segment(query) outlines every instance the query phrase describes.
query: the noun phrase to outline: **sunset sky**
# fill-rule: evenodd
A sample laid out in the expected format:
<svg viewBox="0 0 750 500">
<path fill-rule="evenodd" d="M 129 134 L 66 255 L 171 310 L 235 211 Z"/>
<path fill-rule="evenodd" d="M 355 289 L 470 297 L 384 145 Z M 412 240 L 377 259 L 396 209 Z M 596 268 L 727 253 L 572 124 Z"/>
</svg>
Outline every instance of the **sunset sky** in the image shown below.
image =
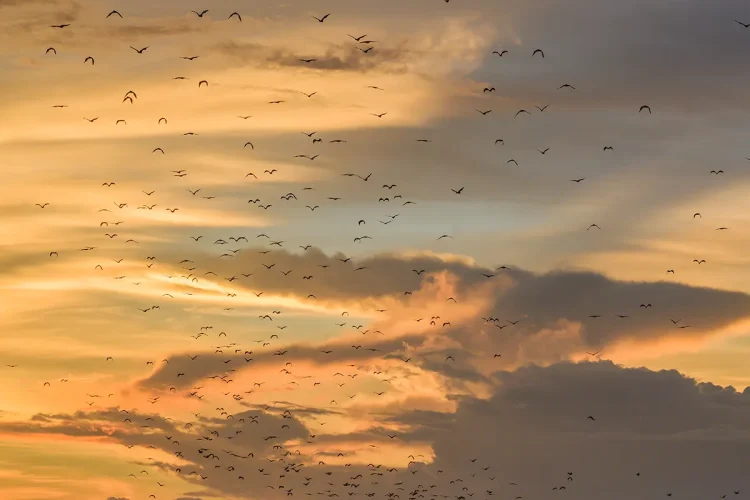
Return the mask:
<svg viewBox="0 0 750 500">
<path fill-rule="evenodd" d="M 457 0 L 265 2 L 215 1 L 0 0 L 0 325 L 0 498 L 4 500 L 229 500 L 301 497 L 531 499 L 734 498 L 749 496 L 750 430 L 750 75 L 750 5 L 742 1 Z"/>
</svg>

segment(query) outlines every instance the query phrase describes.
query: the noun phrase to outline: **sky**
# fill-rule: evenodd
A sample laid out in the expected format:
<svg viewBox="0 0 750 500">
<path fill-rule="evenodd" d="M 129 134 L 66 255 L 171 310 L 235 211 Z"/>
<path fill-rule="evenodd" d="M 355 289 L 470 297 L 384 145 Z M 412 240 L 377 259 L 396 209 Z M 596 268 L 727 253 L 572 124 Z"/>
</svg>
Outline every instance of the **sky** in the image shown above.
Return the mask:
<svg viewBox="0 0 750 500">
<path fill-rule="evenodd" d="M 650 499 L 745 498 L 750 492 L 746 466 L 750 459 L 750 145 L 750 66 L 742 63 L 750 46 L 750 8 L 745 1 L 435 0 L 360 2 L 317 0 L 312 2 L 0 0 L 0 324 L 0 498 L 11 500 L 269 500 L 293 497 L 421 499 Z"/>
</svg>

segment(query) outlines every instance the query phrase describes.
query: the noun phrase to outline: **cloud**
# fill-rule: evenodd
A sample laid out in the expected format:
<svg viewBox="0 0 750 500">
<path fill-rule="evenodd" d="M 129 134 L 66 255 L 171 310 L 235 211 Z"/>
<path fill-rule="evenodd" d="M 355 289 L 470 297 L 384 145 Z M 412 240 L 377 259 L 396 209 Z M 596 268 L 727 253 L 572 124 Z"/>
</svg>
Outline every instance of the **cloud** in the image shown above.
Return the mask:
<svg viewBox="0 0 750 500">
<path fill-rule="evenodd" d="M 529 363 L 547 364 L 577 358 L 589 351 L 604 351 L 615 358 L 619 344 L 640 346 L 647 351 L 654 342 L 667 341 L 676 349 L 681 341 L 701 341 L 747 318 L 750 299 L 746 294 L 663 282 L 623 282 L 588 271 L 560 271 L 538 274 L 518 269 L 492 270 L 464 261 L 431 255 L 378 255 L 343 264 L 341 255 L 328 256 L 313 248 L 303 253 L 278 251 L 259 259 L 256 252 L 243 252 L 236 258 L 211 265 L 220 282 L 263 263 L 294 272 L 284 279 L 266 268 L 254 274 L 252 289 L 241 281 L 231 289 L 238 294 L 263 292 L 264 296 L 317 297 L 316 304 L 333 311 L 354 307 L 372 315 L 365 336 L 347 336 L 316 342 L 273 340 L 272 348 L 238 344 L 222 353 L 201 353 L 194 361 L 187 355 L 173 355 L 140 385 L 151 388 L 186 387 L 205 377 L 226 374 L 230 367 L 241 373 L 287 361 L 310 363 L 304 370 L 350 362 L 380 361 L 397 366 L 409 357 L 413 366 L 443 375 L 449 383 L 484 383 L 488 374 L 499 367 L 522 366 Z M 354 267 L 367 267 L 364 272 L 353 272 Z M 339 267 L 338 273 L 320 266 Z M 308 273 L 317 279 L 302 280 Z M 303 371 L 295 371 L 297 377 L 307 374 Z M 440 319 L 415 321 L 433 316 Z M 447 302 L 452 295 L 457 303 Z"/>
<path fill-rule="evenodd" d="M 78 21 L 84 8 L 80 3 L 74 0 L 34 0 L 28 1 L 6 0 L 0 0 L 0 8 L 11 7 L 8 11 L 2 13 L 8 17 L 7 29 L 4 34 L 10 34 L 27 33 L 49 23 L 72 23 Z"/>
<path fill-rule="evenodd" d="M 119 24 L 115 26 L 107 26 L 107 35 L 116 37 L 122 40 L 132 40 L 139 37 L 147 37 L 152 38 L 157 37 L 176 36 L 189 34 L 206 32 L 208 28 L 199 24 L 191 23 L 186 19 L 162 19 L 157 21 L 147 20 L 143 20 L 138 24 Z"/>
<path fill-rule="evenodd" d="M 485 64 L 477 74 L 494 82 L 502 78 L 504 95 L 533 99 L 552 98 L 573 107 L 635 107 L 648 103 L 660 110 L 703 111 L 734 108 L 748 104 L 741 85 L 750 75 L 745 67 L 735 64 L 741 54 L 746 32 L 733 21 L 746 10 L 740 0 L 717 3 L 686 0 L 676 9 L 644 0 L 637 1 L 630 10 L 614 2 L 602 3 L 580 0 L 564 6 L 545 0 L 503 6 L 503 14 L 514 28 L 519 38 L 501 40 L 496 48 L 510 50 L 502 59 L 488 53 Z M 570 83 L 578 88 L 576 92 L 565 95 L 555 90 L 561 83 Z M 543 48 L 546 56 L 544 61 L 531 59 L 531 50 Z M 674 73 L 675 66 L 687 73 Z M 684 78 L 689 78 L 692 85 L 684 85 Z M 494 9 L 487 1 L 483 9 Z M 577 36 L 570 36 L 571 26 Z"/>
<path fill-rule="evenodd" d="M 296 38 L 297 46 L 291 48 L 288 40 L 280 42 L 287 46 L 270 46 L 251 41 L 232 40 L 215 43 L 210 50 L 240 62 L 268 68 L 292 67 L 313 70 L 365 73 L 376 72 L 382 75 L 402 75 L 412 71 L 420 75 L 443 78 L 448 75 L 461 75 L 480 66 L 483 50 L 489 47 L 494 35 L 494 27 L 483 19 L 473 15 L 453 17 L 447 20 L 436 20 L 435 25 L 410 26 L 408 31 L 393 32 L 374 41 L 367 37 L 372 43 L 358 43 L 347 38 L 347 43 L 333 42 L 310 43 L 306 37 L 303 45 Z M 312 31 L 303 27 L 297 27 L 301 33 L 312 35 Z M 309 63 L 303 59 L 315 59 Z"/>
<path fill-rule="evenodd" d="M 313 294 L 320 300 L 341 300 L 352 297 L 359 298 L 376 298 L 418 290 L 424 278 L 413 271 L 424 269 L 429 273 L 447 271 L 457 275 L 461 278 L 458 286 L 466 287 L 484 280 L 479 267 L 474 268 L 458 259 L 451 260 L 428 254 L 402 257 L 395 255 L 384 254 L 361 258 L 354 261 L 339 253 L 327 255 L 317 248 L 311 248 L 304 252 L 293 252 L 284 249 L 275 251 L 268 255 L 260 255 L 261 247 L 249 247 L 232 259 L 211 260 L 210 269 L 221 277 L 230 277 L 244 269 L 259 269 L 250 279 L 254 290 L 275 293 L 306 292 L 305 296 Z M 279 279 L 279 271 L 293 270 L 287 279 Z M 262 263 L 273 265 L 273 269 L 263 269 Z M 196 262 L 205 261 L 207 256 L 198 256 Z M 359 267 L 367 268 L 360 271 L 354 271 Z M 304 281 L 303 276 L 314 276 Z"/>
<path fill-rule="evenodd" d="M 368 300 L 372 309 L 377 308 L 377 301 L 390 297 L 398 303 L 407 304 L 414 299 L 404 292 L 416 293 L 426 285 L 439 282 L 441 273 L 456 277 L 452 283 L 458 301 L 477 287 L 484 287 L 494 295 L 490 308 L 482 313 L 501 318 L 499 326 L 507 325 L 508 320 L 521 320 L 517 329 L 531 334 L 536 329 L 553 327 L 561 320 L 579 323 L 585 327 L 582 332 L 584 344 L 593 348 L 612 343 L 622 337 L 645 339 L 678 334 L 682 336 L 702 335 L 710 331 L 719 329 L 745 317 L 750 298 L 744 293 L 688 286 L 672 282 L 619 281 L 591 271 L 563 270 L 540 274 L 518 269 L 495 270 L 460 260 L 428 254 L 414 255 L 380 254 L 344 263 L 346 256 L 340 254 L 328 255 L 314 248 L 301 253 L 280 250 L 261 257 L 250 248 L 232 259 L 211 262 L 211 271 L 216 272 L 219 278 L 237 276 L 241 270 L 261 268 L 250 279 L 252 287 L 239 280 L 239 289 L 275 294 L 315 295 L 319 301 Z M 292 272 L 287 279 L 281 279 L 275 269 Z M 275 267 L 271 270 L 260 267 L 261 262 Z M 670 322 L 670 318 L 682 321 L 676 326 Z M 365 267 L 364 271 L 354 272 L 356 267 Z M 302 280 L 305 275 L 311 275 L 314 279 Z M 652 304 L 648 309 L 640 305 Z M 687 324 L 690 328 L 678 329 Z"/>
<path fill-rule="evenodd" d="M 153 374 L 140 382 L 141 387 L 153 389 L 166 389 L 170 387 L 182 388 L 189 387 L 198 381 L 210 376 L 229 375 L 229 370 L 244 371 L 254 371 L 263 366 L 277 364 L 281 362 L 303 361 L 314 365 L 329 366 L 344 362 L 365 361 L 383 356 L 383 354 L 399 350 L 406 344 L 420 340 L 419 336 L 367 342 L 367 347 L 376 350 L 352 349 L 351 345 L 340 342 L 317 345 L 288 345 L 280 349 L 268 350 L 264 352 L 248 354 L 222 354 L 210 353 L 200 354 L 193 360 L 190 355 L 174 355 L 169 358 L 169 363 L 161 365 Z M 322 353 L 326 350 L 333 350 L 330 354 Z M 282 356 L 277 355 L 277 352 L 287 352 Z M 292 376 L 290 380 L 294 380 L 299 377 Z M 245 359 L 252 359 L 249 364 Z M 185 375 L 177 376 L 180 372 Z"/>
<path fill-rule="evenodd" d="M 644 369 L 628 369 L 607 362 L 574 364 L 562 363 L 544 368 L 536 366 L 495 374 L 495 392 L 489 399 L 463 398 L 454 417 L 418 412 L 393 418 L 401 423 L 413 426 L 420 437 L 431 433 L 436 455 L 433 468 L 450 470 L 453 476 L 479 471 L 481 489 L 506 489 L 505 483 L 493 483 L 488 478 L 495 475 L 517 482 L 523 494 L 538 493 L 566 483 L 566 471 L 574 471 L 575 481 L 567 486 L 587 498 L 595 498 L 608 488 L 613 498 L 625 498 L 637 491 L 692 491 L 699 496 L 717 494 L 732 488 L 740 490 L 744 476 L 737 460 L 750 456 L 750 390 L 740 394 L 732 388 L 700 383 L 673 371 L 654 372 Z M 719 472 L 714 478 L 701 472 L 710 469 Z M 481 473 L 480 465 L 491 465 L 490 471 Z"/>
<path fill-rule="evenodd" d="M 749 439 L 750 389 L 740 392 L 731 387 L 722 387 L 709 383 L 701 383 L 674 370 L 652 371 L 642 368 L 624 368 L 609 362 L 562 363 L 546 367 L 530 366 L 511 372 L 497 372 L 494 376 L 497 392 L 488 403 L 479 403 L 474 407 L 492 408 L 492 413 L 507 423 L 537 432 L 544 426 L 548 432 L 562 432 L 583 429 L 588 433 L 607 435 L 614 434 L 642 438 L 657 436 L 672 438 L 711 439 L 721 437 L 744 440 Z M 583 421 L 589 414 L 596 417 L 595 428 Z"/>
<path fill-rule="evenodd" d="M 386 443 L 382 427 L 336 436 L 321 436 L 320 442 L 292 413 L 283 415 L 254 410 L 208 418 L 199 417 L 188 430 L 181 422 L 169 423 L 153 413 L 149 424 L 161 430 L 137 436 L 145 415 L 130 412 L 132 431 L 119 430 L 110 436 L 123 443 L 154 446 L 171 454 L 177 450 L 189 464 L 152 463 L 157 467 L 207 488 L 207 492 L 249 498 L 266 489 L 273 476 L 286 471 L 283 491 L 314 492 L 328 481 L 339 496 L 347 490 L 347 482 L 361 483 L 361 493 L 386 494 L 400 483 L 407 492 L 428 481 L 435 485 L 433 494 L 457 495 L 490 491 L 537 496 L 562 485 L 585 499 L 598 498 L 608 489 L 615 499 L 630 498 L 639 491 L 686 493 L 692 491 L 701 496 L 718 495 L 745 487 L 744 459 L 750 457 L 750 388 L 741 393 L 732 388 L 698 382 L 675 371 L 654 372 L 643 368 L 625 368 L 609 362 L 564 363 L 544 367 L 530 366 L 513 371 L 498 371 L 492 375 L 492 392 L 488 398 L 461 396 L 455 413 L 408 410 L 381 417 L 385 426 L 400 425 L 403 430 L 396 433 L 398 446 L 431 445 L 432 452 L 417 452 L 408 468 L 391 471 L 388 460 L 368 467 L 333 465 L 340 450 L 354 460 L 353 443 Z M 4 422 L 0 429 L 30 432 L 41 425 L 46 433 L 70 434 L 72 424 L 81 430 L 71 435 L 101 435 L 98 429 L 118 414 L 115 410 L 69 415 L 40 416 L 23 427 Z M 298 455 L 296 445 L 305 440 L 305 451 Z M 568 481 L 566 470 L 574 474 Z M 271 463 L 263 457 L 275 457 Z"/>
<path fill-rule="evenodd" d="M 515 270 L 509 273 L 516 284 L 499 297 L 492 313 L 509 318 L 512 314 L 519 318 L 527 317 L 534 327 L 548 327 L 563 319 L 583 323 L 586 327 L 582 335 L 586 345 L 596 347 L 610 343 L 621 337 L 640 339 L 653 338 L 677 333 L 669 318 L 682 321 L 679 325 L 690 325 L 692 329 L 683 329 L 679 334 L 683 336 L 699 335 L 724 327 L 745 316 L 750 297 L 742 293 L 686 286 L 667 282 L 627 282 L 612 280 L 595 272 L 573 271 L 561 271 L 537 275 Z M 629 318 L 617 318 L 618 313 Z M 643 309 L 642 304 L 652 306 Z M 592 314 L 602 318 L 591 318 Z"/>
<path fill-rule="evenodd" d="M 219 54 L 227 56 L 246 64 L 258 64 L 263 67 L 301 67 L 314 70 L 349 71 L 367 72 L 376 69 L 383 71 L 400 73 L 406 71 L 408 62 L 417 56 L 410 52 L 405 45 L 394 47 L 375 47 L 372 53 L 364 53 L 353 46 L 336 44 L 328 47 L 321 53 L 295 53 L 290 50 L 266 46 L 257 43 L 247 42 L 224 41 L 215 45 L 211 48 Z M 310 63 L 302 61 L 302 59 L 316 59 Z"/>
<path fill-rule="evenodd" d="M 166 473 L 177 474 L 185 480 L 214 491 L 201 492 L 200 496 L 216 496 L 213 492 L 232 493 L 242 497 L 260 492 L 265 485 L 252 486 L 251 475 L 258 468 L 275 468 L 267 458 L 275 455 L 279 464 L 288 463 L 287 468 L 296 464 L 283 458 L 291 456 L 310 461 L 311 457 L 301 455 L 293 443 L 315 438 L 296 418 L 293 411 L 274 414 L 259 409 L 231 414 L 225 412 L 214 418 L 201 417 L 188 425 L 182 422 L 172 423 L 157 414 L 139 413 L 134 410 L 126 413 L 113 408 L 103 411 L 79 412 L 73 415 L 37 415 L 28 422 L 0 423 L 0 431 L 11 431 L 15 433 L 54 434 L 79 437 L 92 436 L 106 436 L 117 443 L 146 447 L 151 450 L 160 450 L 176 458 L 170 462 L 158 459 L 148 464 Z M 243 474 L 247 477 L 248 483 L 238 477 Z"/>
</svg>

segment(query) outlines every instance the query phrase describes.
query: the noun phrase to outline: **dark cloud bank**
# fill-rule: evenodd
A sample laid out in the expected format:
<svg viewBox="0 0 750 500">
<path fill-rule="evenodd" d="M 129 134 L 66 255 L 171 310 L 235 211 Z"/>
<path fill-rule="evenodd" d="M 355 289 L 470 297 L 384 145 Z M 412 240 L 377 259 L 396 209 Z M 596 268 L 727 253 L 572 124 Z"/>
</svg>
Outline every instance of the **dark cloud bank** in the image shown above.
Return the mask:
<svg viewBox="0 0 750 500">
<path fill-rule="evenodd" d="M 399 442 L 432 443 L 436 456 L 432 464 L 419 457 L 406 469 L 387 472 L 388 464 L 340 466 L 312 465 L 327 455 L 316 458 L 297 453 L 295 441 L 315 442 L 309 430 L 292 415 L 285 419 L 277 410 L 252 410 L 237 414 L 198 419 L 189 432 L 182 424 L 170 423 L 155 415 L 131 415 L 135 431 L 109 433 L 111 439 L 127 444 L 156 446 L 172 454 L 179 451 L 191 465 L 181 465 L 179 474 L 208 492 L 251 498 L 281 498 L 289 488 L 296 494 L 335 493 L 343 497 L 356 482 L 359 494 L 409 493 L 426 488 L 425 497 L 471 495 L 485 498 L 491 494 L 553 499 L 557 495 L 574 495 L 578 498 L 661 498 L 670 493 L 677 498 L 717 498 L 749 487 L 746 471 L 750 458 L 750 389 L 743 392 L 695 381 L 674 371 L 653 371 L 620 367 L 609 362 L 573 364 L 561 363 L 546 367 L 531 366 L 511 372 L 501 371 L 492 375 L 493 393 L 488 399 L 462 397 L 455 414 L 405 410 L 382 418 L 384 426 L 400 423 Z M 3 429 L 15 432 L 55 432 L 76 436 L 107 435 L 98 426 L 121 415 L 114 410 L 70 415 L 41 415 L 30 423 L 3 423 Z M 349 436 L 354 442 L 378 442 L 383 436 L 376 432 Z M 157 431 L 139 435 L 138 424 L 148 416 Z M 195 441 L 197 435 L 213 436 L 213 442 Z M 160 462 L 161 469 L 174 472 L 177 466 Z M 198 448 L 211 449 L 219 458 L 206 460 L 208 452 Z M 204 481 L 189 473 L 194 470 L 208 478 Z M 170 434 L 172 442 L 164 439 L 163 432 Z"/>
</svg>

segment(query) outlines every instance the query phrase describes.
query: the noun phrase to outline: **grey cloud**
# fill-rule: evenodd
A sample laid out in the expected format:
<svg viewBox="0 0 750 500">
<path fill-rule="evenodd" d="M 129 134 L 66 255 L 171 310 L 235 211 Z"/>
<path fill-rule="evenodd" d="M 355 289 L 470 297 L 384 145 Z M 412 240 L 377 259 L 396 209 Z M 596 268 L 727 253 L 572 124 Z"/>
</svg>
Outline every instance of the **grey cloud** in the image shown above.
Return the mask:
<svg viewBox="0 0 750 500">
<path fill-rule="evenodd" d="M 202 353 L 193 361 L 188 355 L 177 355 L 170 358 L 169 363 L 161 366 L 150 376 L 138 383 L 144 388 L 165 389 L 169 387 L 185 388 L 206 377 L 228 374 L 228 370 L 251 370 L 259 365 L 265 365 L 277 363 L 281 366 L 288 361 L 303 360 L 320 365 L 336 364 L 346 361 L 352 362 L 370 360 L 401 349 L 405 343 L 419 342 L 421 338 L 417 336 L 374 341 L 360 341 L 363 347 L 359 349 L 352 348 L 351 344 L 329 343 L 314 346 L 299 344 L 281 346 L 276 349 L 246 355 Z M 287 378 L 289 382 L 293 381 L 300 383 L 304 374 L 295 372 L 293 366 Z M 287 352 L 282 356 L 274 354 L 282 350 Z M 330 354 L 321 353 L 324 350 L 333 350 Z M 184 376 L 177 377 L 177 373 L 184 373 Z M 368 347 L 379 351 L 367 351 Z M 247 363 L 245 358 L 253 360 Z"/>
<path fill-rule="evenodd" d="M 478 471 L 480 489 L 507 489 L 506 483 L 492 483 L 487 477 L 495 475 L 517 482 L 521 495 L 540 494 L 566 482 L 566 471 L 574 471 L 575 480 L 567 489 L 575 489 L 582 498 L 596 498 L 606 491 L 611 498 L 629 498 L 636 491 L 691 493 L 698 496 L 719 495 L 731 489 L 741 489 L 745 482 L 742 464 L 750 457 L 750 394 L 698 382 L 673 371 L 654 372 L 644 369 L 626 369 L 607 362 L 575 364 L 564 363 L 544 368 L 533 366 L 510 372 L 497 372 L 495 394 L 487 400 L 463 398 L 456 414 L 449 420 L 444 416 L 422 412 L 395 417 L 398 422 L 420 428 L 428 425 L 434 438 L 435 462 L 431 468 L 450 470 L 453 476 Z M 492 465 L 489 472 L 481 472 L 480 466 Z M 705 475 L 706 470 L 716 471 L 716 475 Z M 591 414 L 597 421 L 586 419 Z"/>
<path fill-rule="evenodd" d="M 278 251 L 261 259 L 253 252 L 246 252 L 231 260 L 220 261 L 210 267 L 223 278 L 253 269 L 251 261 L 274 263 L 278 269 L 294 271 L 287 279 L 281 279 L 272 271 L 262 268 L 255 273 L 253 291 L 300 295 L 314 293 L 319 300 L 370 299 L 399 296 L 407 305 L 410 297 L 402 295 L 404 290 L 417 290 L 423 277 L 417 276 L 413 269 L 435 272 L 446 270 L 460 278 L 458 301 L 463 293 L 480 284 L 491 283 L 490 293 L 494 294 L 493 306 L 479 315 L 485 318 L 496 317 L 497 321 L 485 321 L 479 317 L 447 328 L 434 327 L 430 336 L 450 338 L 458 348 L 424 348 L 425 335 L 406 335 L 400 338 L 370 340 L 369 336 L 358 342 L 363 348 L 353 350 L 349 340 L 317 345 L 288 344 L 257 352 L 253 346 L 235 346 L 224 353 L 202 353 L 193 362 L 187 355 L 175 356 L 140 384 L 150 388 L 186 387 L 206 376 L 226 373 L 229 368 L 242 369 L 289 360 L 304 359 L 322 365 L 369 359 L 402 357 L 407 345 L 414 348 L 414 363 L 425 369 L 441 373 L 457 384 L 483 381 L 483 376 L 475 367 L 480 358 L 490 358 L 496 353 L 503 354 L 496 366 L 510 366 L 528 363 L 553 363 L 590 350 L 599 350 L 623 340 L 644 341 L 671 338 L 701 338 L 748 316 L 750 297 L 741 293 L 662 282 L 626 282 L 613 280 L 593 272 L 567 270 L 538 275 L 519 269 L 495 271 L 456 262 L 444 262 L 434 257 L 401 258 L 396 256 L 381 255 L 346 264 L 313 249 L 301 254 Z M 353 265 L 369 267 L 367 271 L 358 274 L 351 271 Z M 252 355 L 233 355 L 233 349 L 253 351 Z M 309 272 L 318 278 L 304 282 L 301 277 Z M 442 321 L 451 321 L 449 309 L 442 313 Z M 497 273 L 490 283 L 481 273 Z M 275 355 L 277 348 L 289 351 L 283 356 Z M 325 270 L 316 267 L 323 263 L 334 268 Z M 320 352 L 327 349 L 335 351 L 328 355 Z M 290 380 L 305 374 L 295 373 Z"/>
<path fill-rule="evenodd" d="M 258 247 L 246 249 L 230 260 L 212 260 L 209 269 L 222 277 L 229 277 L 249 268 L 256 271 L 250 279 L 254 291 L 261 291 L 303 294 L 313 294 L 320 300 L 343 300 L 349 298 L 376 298 L 418 290 L 424 276 L 415 274 L 414 270 L 439 271 L 446 270 L 459 275 L 462 279 L 461 286 L 469 286 L 485 279 L 481 273 L 487 269 L 469 267 L 461 262 L 446 262 L 438 257 L 420 256 L 411 258 L 386 255 L 378 255 L 345 263 L 340 260 L 348 258 L 342 254 L 327 255 L 315 247 L 301 253 L 293 253 L 289 251 L 275 251 L 267 255 L 258 255 Z M 280 279 L 280 271 L 293 271 L 286 279 Z M 270 271 L 260 264 L 275 265 Z M 312 280 L 302 280 L 305 275 L 313 275 Z M 356 267 L 366 267 L 367 269 L 355 272 Z M 224 246 L 215 246 L 220 250 Z M 319 266 L 331 266 L 326 269 Z"/>
<path fill-rule="evenodd" d="M 422 368 L 429 371 L 440 373 L 448 378 L 448 384 L 455 389 L 465 386 L 465 382 L 481 382 L 485 381 L 485 377 L 480 373 L 476 369 L 472 362 L 475 358 L 469 353 L 461 355 L 457 354 L 455 350 L 447 350 L 440 352 L 420 353 L 421 359 L 417 360 L 415 364 L 417 364 Z M 449 355 L 453 359 L 447 359 Z"/>
<path fill-rule="evenodd" d="M 711 329 L 719 329 L 747 316 L 750 305 L 750 297 L 743 293 L 687 286 L 668 282 L 627 282 L 612 280 L 594 272 L 574 271 L 561 271 L 538 275 L 514 269 L 509 273 L 515 284 L 498 298 L 493 313 L 507 319 L 529 318 L 523 323 L 530 323 L 530 327 L 548 327 L 561 318 L 582 322 L 585 326 L 584 339 L 590 347 L 599 347 L 622 337 L 637 339 L 655 338 L 678 333 L 670 318 L 681 321 L 677 326 L 690 325 L 692 328 L 679 330 L 682 336 L 700 335 Z M 641 304 L 652 304 L 652 308 L 640 308 Z M 616 318 L 617 314 L 631 316 L 624 319 Z M 589 318 L 590 315 L 601 315 L 601 318 Z"/>
<path fill-rule="evenodd" d="M 147 446 L 153 444 L 155 432 L 173 433 L 177 432 L 175 426 L 168 420 L 156 414 L 138 413 L 134 410 L 129 411 L 116 408 L 109 408 L 92 412 L 79 411 L 72 414 L 36 414 L 26 421 L 7 422 L 0 425 L 0 429 L 23 434 L 43 434 L 51 432 L 77 437 L 96 436 L 109 438 L 126 444 Z M 110 428 L 115 422 L 122 423 L 124 427 Z"/>
<path fill-rule="evenodd" d="M 436 257 L 422 256 L 408 258 L 391 255 L 379 255 L 344 264 L 339 261 L 340 255 L 327 256 L 315 248 L 303 253 L 276 251 L 260 259 L 254 251 L 244 252 L 234 259 L 216 262 L 210 266 L 221 276 L 229 277 L 243 269 L 258 269 L 252 277 L 253 289 L 300 294 L 314 293 L 320 300 L 342 299 L 346 297 L 374 298 L 399 295 L 406 303 L 405 291 L 417 291 L 423 279 L 430 281 L 431 276 L 418 275 L 413 271 L 425 269 L 427 273 L 447 271 L 460 278 L 459 295 L 478 284 L 489 282 L 483 274 L 495 274 L 496 305 L 486 315 L 501 316 L 501 321 L 523 319 L 518 329 L 550 327 L 561 319 L 581 322 L 585 325 L 584 338 L 588 346 L 597 347 L 622 337 L 651 338 L 673 334 L 702 335 L 708 330 L 718 329 L 747 316 L 750 309 L 750 297 L 743 293 L 707 288 L 693 287 L 671 282 L 629 282 L 613 280 L 595 272 L 567 270 L 538 274 L 514 268 L 500 271 L 465 264 L 459 261 L 446 262 Z M 274 272 L 257 265 L 261 263 L 276 263 L 275 268 L 293 271 L 288 280 L 281 280 Z M 679 330 L 670 322 L 669 318 L 682 320 L 677 327 L 690 324 L 691 328 Z M 310 273 L 316 277 L 305 284 L 301 277 Z M 359 274 L 348 271 L 361 266 L 369 268 Z M 653 307 L 645 309 L 639 305 L 651 303 Z M 320 269 L 318 265 L 331 265 L 330 269 Z M 617 314 L 630 316 L 624 319 L 616 318 Z M 603 316 L 595 319 L 591 315 Z"/>
<path fill-rule="evenodd" d="M 217 430 L 216 443 L 195 441 L 195 434 L 182 434 L 179 430 L 170 431 L 190 465 L 182 465 L 180 476 L 207 489 L 201 496 L 218 493 L 248 498 L 265 492 L 272 497 L 285 496 L 288 489 L 298 493 L 319 491 L 321 487 L 342 496 L 352 482 L 361 484 L 361 493 L 383 495 L 396 491 L 417 491 L 425 484 L 435 484 L 429 493 L 456 496 L 486 492 L 538 497 L 563 484 L 583 500 L 603 497 L 622 499 L 645 494 L 711 497 L 747 487 L 745 465 L 750 457 L 750 393 L 698 382 L 673 371 L 654 371 L 621 367 L 608 362 L 574 364 L 562 363 L 547 367 L 531 366 L 511 372 L 501 371 L 492 375 L 493 393 L 488 399 L 461 396 L 456 414 L 405 411 L 382 420 L 402 427 L 396 438 L 403 443 L 431 442 L 436 456 L 433 463 L 418 455 L 407 470 L 388 471 L 388 465 L 339 467 L 327 465 L 301 465 L 313 458 L 296 454 L 293 445 L 287 447 L 283 442 L 309 438 L 309 431 L 292 416 L 287 419 L 260 412 L 258 430 L 247 429 L 247 419 L 254 411 L 236 414 L 230 418 L 209 418 L 196 421 L 198 435 Z M 384 429 L 376 428 L 367 432 L 321 437 L 314 461 L 337 454 L 336 443 L 383 441 Z M 158 435 L 149 434 L 143 440 L 170 453 L 178 449 Z M 260 457 L 273 455 L 270 444 L 263 439 L 270 431 L 279 436 L 271 443 L 282 443 L 273 463 Z M 224 449 L 216 459 L 206 461 L 197 448 Z M 97 421 L 96 414 L 84 418 L 68 417 L 88 424 Z M 278 435 L 281 423 L 291 424 L 288 435 Z M 189 474 L 193 469 L 208 477 L 204 483 Z M 159 462 L 160 469 L 175 471 L 177 466 Z M 50 426 L 46 432 L 68 432 Z M 256 457 L 241 458 L 250 450 Z M 573 472 L 573 480 L 567 480 L 567 470 Z M 126 436 L 122 442 L 132 442 L 133 436 Z M 282 475 L 283 490 L 276 484 Z"/>
<path fill-rule="evenodd" d="M 687 286 L 669 282 L 625 282 L 610 279 L 594 272 L 576 271 L 560 271 L 538 275 L 514 268 L 506 273 L 512 285 L 498 288 L 494 304 L 484 317 L 497 319 L 492 321 L 475 320 L 445 333 L 465 349 L 454 356 L 460 364 L 469 367 L 481 357 L 492 358 L 496 353 L 503 356 L 496 361 L 498 367 L 530 363 L 555 363 L 587 351 L 599 351 L 624 340 L 643 342 L 673 338 L 701 338 L 747 317 L 750 310 L 750 297 L 743 293 Z M 432 357 L 424 366 L 448 374 L 454 365 Z M 513 326 L 509 321 L 519 321 Z M 640 305 L 652 305 L 645 309 Z"/>
<path fill-rule="evenodd" d="M 401 73 L 406 71 L 407 63 L 418 55 L 409 49 L 404 43 L 396 46 L 382 45 L 374 45 L 372 51 L 366 54 L 350 45 L 330 45 L 322 54 L 316 53 L 295 53 L 289 50 L 270 47 L 255 43 L 244 43 L 232 41 L 226 41 L 214 45 L 211 49 L 219 54 L 227 56 L 246 64 L 252 64 L 268 67 L 302 67 L 312 70 L 349 71 L 367 72 L 376 68 L 388 72 Z M 315 59 L 315 62 L 307 63 L 300 59 Z"/>
<path fill-rule="evenodd" d="M 702 439 L 718 437 L 743 440 L 750 440 L 750 394 L 737 392 L 733 387 L 722 387 L 709 383 L 700 383 L 673 370 L 655 372 L 642 368 L 622 368 L 610 362 L 576 364 L 562 363 L 545 368 L 531 366 L 512 372 L 499 372 L 495 374 L 497 393 L 488 404 L 491 409 L 502 408 L 502 412 L 494 412 L 497 417 L 538 431 L 545 426 L 548 432 L 584 431 L 604 434 L 617 433 L 628 435 Z M 594 430 L 579 418 L 594 415 L 596 419 Z M 707 436 L 700 435 L 697 431 L 710 432 Z M 546 415 L 554 415 L 553 421 Z"/>
</svg>

